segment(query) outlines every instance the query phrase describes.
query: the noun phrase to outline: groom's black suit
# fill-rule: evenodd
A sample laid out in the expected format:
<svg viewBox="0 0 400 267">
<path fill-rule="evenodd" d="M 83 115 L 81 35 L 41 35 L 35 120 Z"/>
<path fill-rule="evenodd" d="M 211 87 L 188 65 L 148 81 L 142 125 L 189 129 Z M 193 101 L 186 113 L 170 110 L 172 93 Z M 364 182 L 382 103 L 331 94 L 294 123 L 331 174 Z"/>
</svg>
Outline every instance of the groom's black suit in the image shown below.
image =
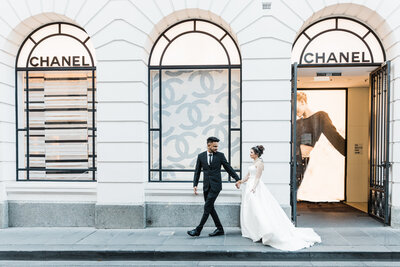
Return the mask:
<svg viewBox="0 0 400 267">
<path fill-rule="evenodd" d="M 209 216 L 211 214 L 215 224 L 218 229 L 223 229 L 222 225 L 214 208 L 214 203 L 219 193 L 222 189 L 221 172 L 221 164 L 231 177 L 232 177 L 237 181 L 240 179 L 233 169 L 229 164 L 226 159 L 223 153 L 219 152 L 214 153 L 212 157 L 212 161 L 210 165 L 208 164 L 207 151 L 206 151 L 199 154 L 197 160 L 195 169 L 193 186 L 196 187 L 199 181 L 201 170 L 202 168 L 204 173 L 203 180 L 203 188 L 205 203 L 204 208 L 204 212 L 201 221 L 199 225 L 196 229 L 199 231 L 201 231 Z"/>
</svg>

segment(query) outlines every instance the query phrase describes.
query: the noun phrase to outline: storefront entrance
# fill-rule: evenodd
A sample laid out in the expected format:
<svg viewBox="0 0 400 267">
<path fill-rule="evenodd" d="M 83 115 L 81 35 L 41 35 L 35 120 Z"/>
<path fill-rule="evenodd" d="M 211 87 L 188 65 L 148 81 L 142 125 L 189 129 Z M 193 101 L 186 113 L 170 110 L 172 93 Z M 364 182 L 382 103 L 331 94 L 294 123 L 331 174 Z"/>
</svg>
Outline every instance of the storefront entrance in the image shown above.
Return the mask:
<svg viewBox="0 0 400 267">
<path fill-rule="evenodd" d="M 389 85 L 390 62 L 386 62 L 386 55 L 380 40 L 373 30 L 359 21 L 346 17 L 329 17 L 315 22 L 306 27 L 297 37 L 292 48 L 292 109 L 291 122 L 292 126 L 291 137 L 291 201 L 293 222 L 297 222 L 297 217 L 310 211 L 335 209 L 339 210 L 354 209 L 388 224 L 390 217 L 388 203 L 388 179 L 389 163 L 388 159 L 390 86 Z M 323 208 L 319 208 L 323 202 Z"/>
<path fill-rule="evenodd" d="M 320 215 L 325 218 L 330 214 L 344 212 L 339 217 L 348 216 L 361 219 L 363 213 L 368 214 L 387 224 L 389 223 L 388 196 L 388 126 L 390 94 L 389 77 L 390 61 L 379 67 L 373 66 L 325 66 L 293 65 L 292 102 L 292 218 L 296 223 L 298 216 L 302 216 L 298 223 L 307 223 L 308 219 Z"/>
</svg>

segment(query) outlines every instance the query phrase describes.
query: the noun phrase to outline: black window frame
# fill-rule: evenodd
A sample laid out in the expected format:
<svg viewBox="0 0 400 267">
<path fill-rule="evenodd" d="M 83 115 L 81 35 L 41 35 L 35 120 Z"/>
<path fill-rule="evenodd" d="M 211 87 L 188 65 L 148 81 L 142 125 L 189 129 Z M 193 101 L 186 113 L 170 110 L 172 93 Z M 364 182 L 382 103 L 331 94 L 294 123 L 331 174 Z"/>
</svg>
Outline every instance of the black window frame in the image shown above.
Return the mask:
<svg viewBox="0 0 400 267">
<path fill-rule="evenodd" d="M 45 24 L 37 28 L 26 37 L 19 48 L 16 58 L 15 69 L 15 115 L 16 145 L 16 181 L 41 182 L 96 182 L 96 174 L 97 170 L 96 161 L 96 138 L 97 134 L 96 119 L 96 105 L 97 103 L 95 95 L 97 90 L 96 85 L 96 68 L 93 56 L 86 44 L 90 39 L 90 36 L 83 42 L 74 36 L 69 34 L 61 33 L 61 25 L 67 25 L 75 27 L 82 31 L 86 32 L 83 28 L 71 23 L 65 22 L 53 22 L 51 23 Z M 30 157 L 29 150 L 29 131 L 31 127 L 29 127 L 29 101 L 25 101 L 26 123 L 26 127 L 20 128 L 19 125 L 19 101 L 18 97 L 19 93 L 18 76 L 19 73 L 25 73 L 26 81 L 26 100 L 29 100 L 29 73 L 38 71 L 82 71 L 91 72 L 92 84 L 92 100 L 91 98 L 92 105 L 91 109 L 92 121 L 92 126 L 88 128 L 92 136 L 92 153 L 89 154 L 89 159 L 92 159 L 92 167 L 85 169 L 67 169 L 55 168 L 50 169 L 45 167 L 43 168 L 31 168 L 29 162 Z M 85 48 L 90 56 L 91 66 L 83 67 L 29 67 L 29 58 L 36 47 L 44 40 L 59 35 L 71 37 L 81 43 Z M 30 171 L 49 171 L 55 173 L 59 172 L 68 173 L 81 173 L 92 172 L 91 179 L 84 180 L 56 179 L 30 179 Z M 19 168 L 19 132 L 26 132 L 26 151 L 25 156 L 27 159 L 25 168 Z M 40 42 L 36 42 L 30 37 L 36 32 L 46 27 L 58 24 L 58 33 L 49 35 L 40 40 Z M 28 39 L 35 43 L 27 58 L 26 67 L 18 67 L 19 56 Z M 22 170 L 27 172 L 27 179 L 21 179 L 19 174 Z M 87 112 L 91 112 L 89 108 Z"/>
<path fill-rule="evenodd" d="M 162 106 L 161 102 L 162 96 L 162 70 L 228 70 L 228 127 L 228 152 L 227 159 L 230 164 L 231 162 L 231 140 L 232 132 L 240 132 L 239 145 L 239 154 L 240 159 L 239 168 L 234 170 L 240 173 L 240 178 L 242 175 L 242 59 L 240 51 L 236 41 L 228 31 L 219 25 L 211 21 L 202 19 L 187 19 L 178 22 L 170 26 L 159 35 L 152 48 L 149 56 L 148 67 L 148 182 L 157 183 L 163 182 L 164 183 L 190 183 L 193 181 L 185 180 L 175 180 L 163 181 L 162 176 L 162 172 L 189 172 L 194 173 L 195 169 L 162 169 Z M 164 55 L 170 44 L 177 38 L 188 33 L 203 33 L 217 40 L 224 50 L 228 59 L 228 64 L 222 65 L 162 65 L 161 63 Z M 231 89 L 232 83 L 231 76 L 232 70 L 239 70 L 240 83 L 239 87 L 240 93 L 240 98 L 239 127 L 234 128 L 230 127 L 232 123 L 231 119 L 232 107 L 231 103 L 232 95 Z M 152 93 L 151 72 L 154 71 L 158 71 L 159 79 L 159 128 L 151 128 L 152 120 L 151 108 L 152 102 Z M 200 21 L 212 24 L 216 26 L 225 32 L 223 36 L 219 39 L 209 33 L 201 31 L 196 31 L 196 21 Z M 193 20 L 194 24 L 194 30 L 181 33 L 170 40 L 165 36 L 165 33 L 172 28 L 182 23 L 188 22 Z M 152 169 L 151 152 L 152 154 L 152 133 L 157 131 L 159 132 L 159 169 Z M 235 45 L 239 58 L 240 64 L 231 64 L 231 60 L 229 54 L 222 41 L 226 36 L 230 37 Z M 164 49 L 160 57 L 158 65 L 152 65 L 151 61 L 154 49 L 161 37 L 163 37 L 168 40 L 169 44 Z M 152 180 L 151 177 L 152 172 L 159 172 L 159 180 Z M 230 176 L 228 176 L 228 181 L 223 181 L 223 183 L 228 183 L 233 182 Z M 206 140 L 203 140 L 205 145 Z M 226 172 L 224 169 L 222 172 Z"/>
<path fill-rule="evenodd" d="M 305 36 L 308 40 L 306 45 L 304 45 L 300 55 L 300 58 L 295 60 L 300 67 L 306 65 L 311 67 L 328 66 L 342 66 L 346 65 L 353 66 L 365 66 L 369 65 L 374 66 L 379 66 L 386 61 L 386 53 L 383 45 L 380 39 L 373 29 L 363 22 L 356 19 L 344 16 L 334 16 L 328 17 L 315 21 L 302 30 L 300 34 L 296 38 L 292 46 L 292 51 L 301 36 Z M 308 47 L 315 39 L 321 35 L 333 31 L 339 31 L 346 32 L 360 39 L 365 45 L 368 49 L 371 58 L 371 62 L 367 63 L 307 63 L 303 63 L 303 57 L 304 53 Z M 338 26 L 338 20 L 347 20 L 358 24 L 367 29 L 367 33 L 361 36 L 354 32 L 349 30 L 341 29 Z M 311 38 L 307 35 L 306 31 L 313 26 L 318 24 L 327 20 L 332 20 L 333 18 L 335 21 L 335 28 L 324 30 L 320 32 Z M 370 34 L 372 34 L 379 45 L 382 53 L 383 58 L 383 62 L 375 62 L 373 55 L 372 50 L 368 44 L 366 43 L 365 38 Z"/>
</svg>

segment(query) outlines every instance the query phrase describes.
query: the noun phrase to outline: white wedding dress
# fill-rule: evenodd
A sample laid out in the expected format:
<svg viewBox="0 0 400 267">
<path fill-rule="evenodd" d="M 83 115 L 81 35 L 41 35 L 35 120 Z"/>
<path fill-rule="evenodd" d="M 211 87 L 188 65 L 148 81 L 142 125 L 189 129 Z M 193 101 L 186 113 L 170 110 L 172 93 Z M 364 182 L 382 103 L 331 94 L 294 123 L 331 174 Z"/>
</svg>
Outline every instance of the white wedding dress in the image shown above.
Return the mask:
<svg viewBox="0 0 400 267">
<path fill-rule="evenodd" d="M 249 177 L 248 182 L 244 183 L 245 187 L 242 191 L 242 198 L 240 218 L 242 234 L 243 237 L 249 238 L 256 242 L 261 240 L 264 245 L 269 245 L 280 250 L 293 251 L 312 246 L 316 242 L 320 243 L 321 239 L 319 235 L 315 233 L 313 229 L 309 228 L 296 228 L 289 219 L 279 204 L 262 181 L 258 182 L 255 192 L 251 192 L 256 181 L 256 175 L 261 176 L 262 169 L 257 175 L 257 168 L 255 164 L 249 167 Z M 259 168 L 263 168 L 262 162 L 260 162 Z"/>
</svg>

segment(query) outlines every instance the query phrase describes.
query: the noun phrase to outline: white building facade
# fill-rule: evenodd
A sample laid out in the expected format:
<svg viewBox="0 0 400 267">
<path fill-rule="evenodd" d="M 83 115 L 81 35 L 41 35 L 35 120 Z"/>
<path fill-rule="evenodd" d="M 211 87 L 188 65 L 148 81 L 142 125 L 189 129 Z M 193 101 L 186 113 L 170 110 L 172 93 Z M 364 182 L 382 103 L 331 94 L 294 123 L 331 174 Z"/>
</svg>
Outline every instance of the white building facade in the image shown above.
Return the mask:
<svg viewBox="0 0 400 267">
<path fill-rule="evenodd" d="M 347 88 L 347 137 L 352 138 L 347 142 L 346 199 L 354 198 L 351 202 L 369 202 L 369 206 L 381 209 L 383 214 L 374 214 L 394 227 L 400 226 L 400 63 L 400 5 L 397 1 L 279 0 L 268 1 L 242 0 L 152 0 L 20 1 L 0 0 L 0 226 L 87 226 L 101 228 L 136 228 L 170 226 L 196 226 L 202 213 L 203 198 L 193 194 L 192 184 L 194 164 L 197 154 L 206 148 L 206 137 L 214 135 L 221 139 L 221 148 L 236 171 L 244 176 L 251 161 L 248 150 L 259 143 L 266 148 L 263 158 L 265 165 L 263 180 L 289 216 L 294 209 L 293 156 L 293 116 L 296 112 L 293 97 L 293 82 L 300 88 Z M 241 193 L 224 173 L 223 189 L 216 204 L 223 226 L 239 226 Z M 379 104 L 384 114 L 371 118 L 372 103 L 369 74 L 382 65 L 390 66 L 380 85 L 388 94 Z M 337 80 L 334 85 L 314 83 L 306 72 L 308 63 L 317 71 L 330 66 L 340 69 L 343 74 L 353 71 L 353 80 Z M 329 47 L 330 42 L 314 39 L 330 29 L 326 25 L 312 33 L 312 25 L 322 21 L 335 23 L 341 39 Z M 358 38 L 366 48 L 347 51 L 346 38 L 350 28 L 363 32 Z M 366 103 L 362 110 L 351 103 L 353 96 L 355 103 L 364 96 Z M 304 35 L 318 43 L 307 46 L 299 38 Z M 380 145 L 378 161 L 372 161 L 377 141 Z M 363 125 L 356 124 L 363 112 L 368 114 Z M 361 197 L 348 190 L 364 187 Z M 320 61 L 312 51 L 320 46 L 328 47 L 319 51 Z M 365 158 L 351 161 L 350 155 L 362 154 Z M 374 188 L 371 181 L 372 176 L 379 180 Z M 351 132 L 353 126 L 364 133 Z M 291 67 L 296 62 L 300 64 L 298 70 Z M 373 167 L 380 168 L 377 178 Z M 378 191 L 378 200 L 371 195 Z"/>
</svg>

